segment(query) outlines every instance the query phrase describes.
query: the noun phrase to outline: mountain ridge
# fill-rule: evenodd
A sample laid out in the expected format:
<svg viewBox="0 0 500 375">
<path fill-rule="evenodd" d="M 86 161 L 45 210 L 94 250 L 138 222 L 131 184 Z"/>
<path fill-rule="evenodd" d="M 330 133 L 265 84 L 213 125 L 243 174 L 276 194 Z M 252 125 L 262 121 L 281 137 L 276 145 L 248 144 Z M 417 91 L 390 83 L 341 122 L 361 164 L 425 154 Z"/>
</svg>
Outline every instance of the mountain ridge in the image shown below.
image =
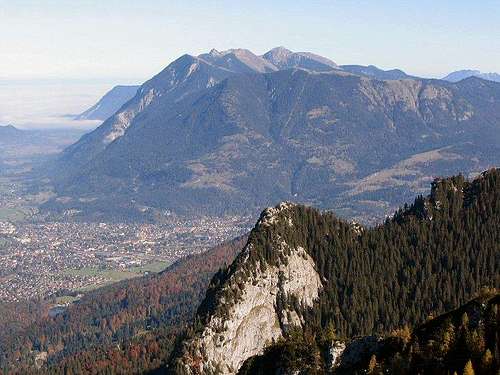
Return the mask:
<svg viewBox="0 0 500 375">
<path fill-rule="evenodd" d="M 450 73 L 446 76 L 441 79 L 452 82 L 458 82 L 464 79 L 471 77 L 477 77 L 482 79 L 491 81 L 496 82 L 500 82 L 500 74 L 492 72 L 490 73 L 484 73 L 478 70 L 469 70 L 461 70 Z"/>
<path fill-rule="evenodd" d="M 74 117 L 75 120 L 99 120 L 104 121 L 116 112 L 127 102 L 134 97 L 139 87 L 138 85 L 117 85 L 107 92 L 99 100 L 96 104 Z"/>
<path fill-rule="evenodd" d="M 345 71 L 349 72 L 353 74 L 361 75 L 378 79 L 385 80 L 415 79 L 418 78 L 407 74 L 405 72 L 399 69 L 383 70 L 373 65 L 364 66 L 360 65 L 341 65 L 340 68 Z"/>
</svg>

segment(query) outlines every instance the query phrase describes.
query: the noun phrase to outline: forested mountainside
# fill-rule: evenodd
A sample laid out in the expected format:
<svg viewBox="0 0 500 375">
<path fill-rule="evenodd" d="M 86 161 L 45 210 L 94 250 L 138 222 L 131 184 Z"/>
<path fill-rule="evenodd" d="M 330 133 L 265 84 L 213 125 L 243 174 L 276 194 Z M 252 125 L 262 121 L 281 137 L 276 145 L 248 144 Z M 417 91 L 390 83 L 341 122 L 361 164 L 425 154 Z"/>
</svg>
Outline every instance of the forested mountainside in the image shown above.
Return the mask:
<svg viewBox="0 0 500 375">
<path fill-rule="evenodd" d="M 500 164 L 500 84 L 473 77 L 456 83 L 439 80 L 417 79 L 381 80 L 362 73 L 350 73 L 319 57 L 309 54 L 289 54 L 277 51 L 259 57 L 246 50 L 231 50 L 195 56 L 184 55 L 140 87 L 135 97 L 97 129 L 67 149 L 58 160 L 53 177 L 58 196 L 43 207 L 48 212 L 72 212 L 87 218 L 108 217 L 123 220 L 168 210 L 187 215 L 199 214 L 254 213 L 276 201 L 291 200 L 325 209 L 335 209 L 342 217 L 355 217 L 364 221 L 382 219 L 405 201 L 424 193 L 435 175 L 472 174 Z"/>
<path fill-rule="evenodd" d="M 298 330 L 293 332 L 265 350 L 264 354 L 249 359 L 237 374 L 244 375 L 287 374 L 320 374 L 333 373 L 339 375 L 368 374 L 395 374 L 400 375 L 421 374 L 446 375 L 450 374 L 471 375 L 496 375 L 500 369 L 500 354 L 499 350 L 500 336 L 500 293 L 496 291 L 484 291 L 481 296 L 450 312 L 436 317 L 429 317 L 428 321 L 412 330 L 408 326 L 393 331 L 385 337 L 362 337 L 351 340 L 346 343 L 336 339 L 334 330 L 325 330 L 320 333 Z"/>
<path fill-rule="evenodd" d="M 13 304 L 0 304 L 0 369 L 7 373 L 78 374 L 83 373 L 141 373 L 157 368 L 166 363 L 173 348 L 176 335 L 180 332 L 186 323 L 192 319 L 212 275 L 225 263 L 230 263 L 244 245 L 246 238 L 238 239 L 219 245 L 205 253 L 191 256 L 176 263 L 161 273 L 118 283 L 87 293 L 78 301 L 69 306 L 65 312 L 54 317 L 48 315 L 50 301 Z"/>
<path fill-rule="evenodd" d="M 291 337 L 297 329 L 310 336 L 309 340 L 320 340 L 324 332 L 333 332 L 337 338 L 347 339 L 361 335 L 385 334 L 406 325 L 414 326 L 425 321 L 430 314 L 440 314 L 458 307 L 474 296 L 483 287 L 500 288 L 500 169 L 491 169 L 470 182 L 461 176 L 435 180 L 429 196 L 416 198 L 414 203 L 399 210 L 383 224 L 373 228 L 364 228 L 358 224 L 345 222 L 331 213 L 322 213 L 315 209 L 286 202 L 263 212 L 244 249 L 230 267 L 216 274 L 198 311 L 198 317 L 192 337 L 186 339 L 175 362 L 175 371 L 182 374 L 221 373 L 234 374 L 249 357 L 260 354 L 269 342 Z M 325 359 L 315 353 L 319 363 Z"/>
</svg>

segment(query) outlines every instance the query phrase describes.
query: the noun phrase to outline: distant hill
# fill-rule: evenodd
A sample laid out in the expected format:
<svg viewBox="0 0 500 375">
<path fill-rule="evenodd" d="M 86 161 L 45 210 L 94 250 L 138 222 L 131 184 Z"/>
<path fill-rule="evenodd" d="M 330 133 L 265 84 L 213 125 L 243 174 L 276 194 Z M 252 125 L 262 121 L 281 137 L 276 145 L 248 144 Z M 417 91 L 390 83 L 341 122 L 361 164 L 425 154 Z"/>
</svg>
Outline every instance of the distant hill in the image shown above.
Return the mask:
<svg viewBox="0 0 500 375">
<path fill-rule="evenodd" d="M 75 117 L 76 120 L 100 120 L 104 121 L 117 111 L 136 94 L 137 91 L 140 86 L 126 86 L 120 85 L 114 87 L 108 92 L 93 106 Z"/>
<path fill-rule="evenodd" d="M 477 70 L 459 70 L 461 71 L 456 71 L 449 74 L 442 79 L 451 82 L 457 82 L 470 77 L 476 77 L 495 82 L 500 82 L 500 74 L 496 73 L 483 73 Z"/>
<path fill-rule="evenodd" d="M 401 70 L 397 69 L 387 70 L 383 70 L 372 65 L 367 66 L 357 65 L 341 65 L 340 68 L 345 71 L 355 74 L 382 80 L 397 80 L 402 79 L 417 78 L 406 74 Z"/>
<path fill-rule="evenodd" d="M 19 135 L 23 133 L 23 131 L 17 128 L 12 125 L 0 125 L 0 135 L 5 136 L 12 136 Z"/>
<path fill-rule="evenodd" d="M 268 60 L 244 50 L 215 51 L 198 56 L 183 55 L 139 88 L 136 96 L 98 128 L 65 150 L 55 165 L 54 179 L 58 194 L 67 198 L 48 202 L 43 209 L 62 213 L 69 208 L 81 211 L 81 215 L 91 219 L 104 216 L 120 220 L 141 215 L 144 207 L 161 212 L 166 209 L 185 215 L 201 214 L 254 213 L 278 201 L 288 200 L 335 210 L 342 215 L 364 221 L 380 220 L 410 197 L 426 191 L 429 182 L 436 176 L 461 172 L 469 175 L 500 164 L 500 84 L 472 77 L 454 84 L 446 81 L 414 78 L 382 80 L 333 68 L 327 71 L 298 68 L 268 71 L 279 62 L 288 61 L 288 50 L 278 49 L 267 52 Z"/>
<path fill-rule="evenodd" d="M 12 142 L 21 141 L 24 137 L 26 134 L 24 131 L 17 128 L 11 125 L 3 125 L 5 126 L 0 125 L 0 143 L 3 142 L 7 142 L 11 143 Z"/>
</svg>

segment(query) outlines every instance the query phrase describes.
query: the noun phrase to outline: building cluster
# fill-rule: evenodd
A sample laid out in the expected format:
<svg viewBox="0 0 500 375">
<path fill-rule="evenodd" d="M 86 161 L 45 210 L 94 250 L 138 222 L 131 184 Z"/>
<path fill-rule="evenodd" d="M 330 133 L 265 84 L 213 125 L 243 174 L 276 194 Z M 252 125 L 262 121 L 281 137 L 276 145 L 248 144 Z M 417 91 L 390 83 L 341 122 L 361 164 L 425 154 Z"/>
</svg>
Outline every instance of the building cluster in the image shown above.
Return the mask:
<svg viewBox="0 0 500 375">
<path fill-rule="evenodd" d="M 6 236 L 13 235 L 16 231 L 16 227 L 13 223 L 7 222 L 0 222 L 0 236 Z"/>
<path fill-rule="evenodd" d="M 17 301 L 35 298 L 42 298 L 59 294 L 63 291 L 77 291 L 95 287 L 124 278 L 138 276 L 167 265 L 186 255 L 201 252 L 219 243 L 235 237 L 248 231 L 248 219 L 239 217 L 182 219 L 173 217 L 169 223 L 155 224 L 77 223 L 71 222 L 23 223 L 0 222 L 0 301 Z"/>
</svg>

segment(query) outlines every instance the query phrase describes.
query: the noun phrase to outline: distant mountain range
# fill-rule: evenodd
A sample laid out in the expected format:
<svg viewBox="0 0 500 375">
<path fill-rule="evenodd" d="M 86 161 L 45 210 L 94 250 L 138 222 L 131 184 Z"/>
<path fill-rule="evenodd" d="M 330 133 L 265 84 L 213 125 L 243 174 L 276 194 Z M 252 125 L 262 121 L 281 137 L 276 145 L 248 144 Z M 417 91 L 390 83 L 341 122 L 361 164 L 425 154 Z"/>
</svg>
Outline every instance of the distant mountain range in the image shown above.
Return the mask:
<svg viewBox="0 0 500 375">
<path fill-rule="evenodd" d="M 343 215 L 360 219 L 380 218 L 416 193 L 425 192 L 429 181 L 435 176 L 460 172 L 469 174 L 500 164 L 500 84 L 473 77 L 456 83 L 411 77 L 400 71 L 383 71 L 374 67 L 339 67 L 331 60 L 309 53 L 294 53 L 279 46 L 260 57 L 245 49 L 211 52 L 197 56 L 183 55 L 140 87 L 134 97 L 99 127 L 65 150 L 55 166 L 54 180 L 60 199 L 51 200 L 44 209 L 62 213 L 69 209 L 88 217 L 106 217 L 118 220 L 169 210 L 183 214 L 216 214 L 252 212 L 281 200 L 291 200 L 335 210 Z"/>
<path fill-rule="evenodd" d="M 126 86 L 120 85 L 114 87 L 108 92 L 93 106 L 75 117 L 76 120 L 100 120 L 104 121 L 116 112 L 128 101 L 135 95 L 139 87 L 140 86 Z"/>
<path fill-rule="evenodd" d="M 442 79 L 451 82 L 457 82 L 464 79 L 471 77 L 476 77 L 495 82 L 500 82 L 500 74 L 496 73 L 483 73 L 477 70 L 459 70 L 461 71 L 456 71 L 449 74 Z"/>
</svg>

